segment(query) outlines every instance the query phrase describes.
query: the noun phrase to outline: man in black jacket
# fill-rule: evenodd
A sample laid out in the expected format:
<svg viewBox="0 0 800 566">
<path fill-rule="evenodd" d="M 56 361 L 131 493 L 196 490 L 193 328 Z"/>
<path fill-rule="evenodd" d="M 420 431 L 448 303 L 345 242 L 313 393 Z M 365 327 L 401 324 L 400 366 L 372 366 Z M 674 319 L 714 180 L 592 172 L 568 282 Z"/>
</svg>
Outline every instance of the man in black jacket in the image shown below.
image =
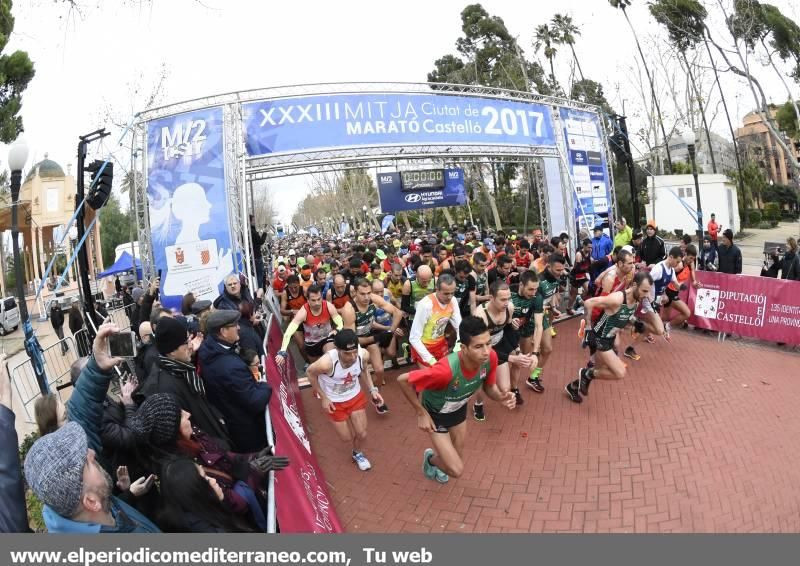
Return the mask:
<svg viewBox="0 0 800 566">
<path fill-rule="evenodd" d="M 249 367 L 237 354 L 237 345 L 239 338 L 239 312 L 229 310 L 215 310 L 209 316 L 206 323 L 207 335 L 198 352 L 199 363 L 209 391 L 208 399 L 223 413 L 232 440 L 239 452 L 254 452 L 263 449 L 267 443 L 265 425 L 265 415 L 271 395 L 271 388 L 267 383 L 255 381 Z"/>
<path fill-rule="evenodd" d="M 159 322 L 155 338 L 155 345 L 160 355 L 158 363 L 153 369 L 135 399 L 140 405 L 144 397 L 157 393 L 171 393 L 177 397 L 182 408 L 191 414 L 191 421 L 203 431 L 229 445 L 230 437 L 223 415 L 210 403 L 206 395 L 206 382 L 196 371 L 192 361 L 192 348 L 186 327 L 182 322 L 174 318 L 164 317 Z"/>
<path fill-rule="evenodd" d="M 722 235 L 722 241 L 718 248 L 718 270 L 720 273 L 735 274 L 742 274 L 742 255 L 740 249 L 733 242 L 733 233 L 731 229 L 726 229 Z"/>
<path fill-rule="evenodd" d="M 653 265 L 665 259 L 667 254 L 664 241 L 656 233 L 656 227 L 652 224 L 647 224 L 645 231 L 645 237 L 642 242 L 640 250 L 640 255 L 642 262 L 646 265 Z"/>
<path fill-rule="evenodd" d="M 265 289 L 265 273 L 264 262 L 261 248 L 265 242 L 268 234 L 265 232 L 259 234 L 255 224 L 255 217 L 251 213 L 250 218 L 250 225 L 253 257 L 255 266 L 257 282 L 257 288 Z"/>
<path fill-rule="evenodd" d="M 64 315 L 57 300 L 54 300 L 51 305 L 50 318 L 51 324 L 57 336 L 61 342 L 61 347 L 62 355 L 65 355 L 69 349 L 68 345 L 64 340 L 64 334 L 63 327 L 65 320 Z"/>
</svg>

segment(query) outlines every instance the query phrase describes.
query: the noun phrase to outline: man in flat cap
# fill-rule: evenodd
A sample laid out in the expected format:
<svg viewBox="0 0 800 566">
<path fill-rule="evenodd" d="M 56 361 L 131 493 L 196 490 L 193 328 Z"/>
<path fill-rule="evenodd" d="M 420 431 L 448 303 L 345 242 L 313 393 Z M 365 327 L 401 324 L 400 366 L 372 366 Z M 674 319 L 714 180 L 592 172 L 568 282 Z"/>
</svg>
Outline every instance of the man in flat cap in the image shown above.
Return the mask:
<svg viewBox="0 0 800 566">
<path fill-rule="evenodd" d="M 206 336 L 198 352 L 201 371 L 207 385 L 209 399 L 224 415 L 231 439 L 239 452 L 256 452 L 266 447 L 265 413 L 271 396 L 271 387 L 265 382 L 254 382 L 249 366 L 238 356 L 239 324 L 240 312 L 222 309 L 211 312 L 206 321 Z"/>
</svg>

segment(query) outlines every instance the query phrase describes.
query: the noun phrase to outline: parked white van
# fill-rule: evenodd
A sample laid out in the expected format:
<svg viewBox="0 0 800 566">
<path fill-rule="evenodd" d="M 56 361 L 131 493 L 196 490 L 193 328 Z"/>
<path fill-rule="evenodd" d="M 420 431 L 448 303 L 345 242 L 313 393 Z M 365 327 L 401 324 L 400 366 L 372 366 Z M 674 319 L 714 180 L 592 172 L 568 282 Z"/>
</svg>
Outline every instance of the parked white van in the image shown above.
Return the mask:
<svg viewBox="0 0 800 566">
<path fill-rule="evenodd" d="M 3 336 L 19 327 L 20 323 L 20 315 L 18 306 L 14 297 L 4 297 L 0 303 L 0 336 Z"/>
</svg>

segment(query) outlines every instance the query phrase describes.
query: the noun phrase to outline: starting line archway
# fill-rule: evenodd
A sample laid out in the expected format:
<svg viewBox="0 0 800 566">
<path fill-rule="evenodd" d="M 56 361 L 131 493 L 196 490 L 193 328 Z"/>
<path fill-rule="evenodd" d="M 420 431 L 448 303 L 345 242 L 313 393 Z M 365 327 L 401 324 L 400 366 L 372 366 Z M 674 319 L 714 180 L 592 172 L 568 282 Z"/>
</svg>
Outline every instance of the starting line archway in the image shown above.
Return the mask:
<svg viewBox="0 0 800 566">
<path fill-rule="evenodd" d="M 615 204 L 604 122 L 597 107 L 574 101 L 530 93 L 470 85 L 414 83 L 339 83 L 276 87 L 204 97 L 141 112 L 134 128 L 134 167 L 138 170 L 135 200 L 142 266 L 146 278 L 162 271 L 163 304 L 177 306 L 182 295 L 192 290 L 198 298 L 215 297 L 221 290 L 224 277 L 235 270 L 251 275 L 248 214 L 253 204 L 248 200 L 247 183 L 285 176 L 369 167 L 403 170 L 421 163 L 445 166 L 491 161 L 523 164 L 534 172 L 542 222 L 550 233 L 567 232 L 574 241 L 580 228 L 592 228 L 598 215 L 614 218 Z"/>
</svg>

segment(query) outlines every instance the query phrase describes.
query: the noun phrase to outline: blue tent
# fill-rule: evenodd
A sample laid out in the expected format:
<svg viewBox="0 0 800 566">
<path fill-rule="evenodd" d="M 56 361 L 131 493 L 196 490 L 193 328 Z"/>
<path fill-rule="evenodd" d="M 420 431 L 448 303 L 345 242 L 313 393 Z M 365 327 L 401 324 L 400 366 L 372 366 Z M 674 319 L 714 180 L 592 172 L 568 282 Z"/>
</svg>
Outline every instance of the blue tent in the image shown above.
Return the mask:
<svg viewBox="0 0 800 566">
<path fill-rule="evenodd" d="M 129 252 L 123 250 L 123 252 L 117 261 L 110 267 L 101 273 L 97 275 L 97 279 L 101 279 L 105 277 L 134 270 L 134 259 Z M 135 261 L 136 274 L 137 280 L 142 280 L 142 269 L 140 260 L 137 258 Z"/>
</svg>

